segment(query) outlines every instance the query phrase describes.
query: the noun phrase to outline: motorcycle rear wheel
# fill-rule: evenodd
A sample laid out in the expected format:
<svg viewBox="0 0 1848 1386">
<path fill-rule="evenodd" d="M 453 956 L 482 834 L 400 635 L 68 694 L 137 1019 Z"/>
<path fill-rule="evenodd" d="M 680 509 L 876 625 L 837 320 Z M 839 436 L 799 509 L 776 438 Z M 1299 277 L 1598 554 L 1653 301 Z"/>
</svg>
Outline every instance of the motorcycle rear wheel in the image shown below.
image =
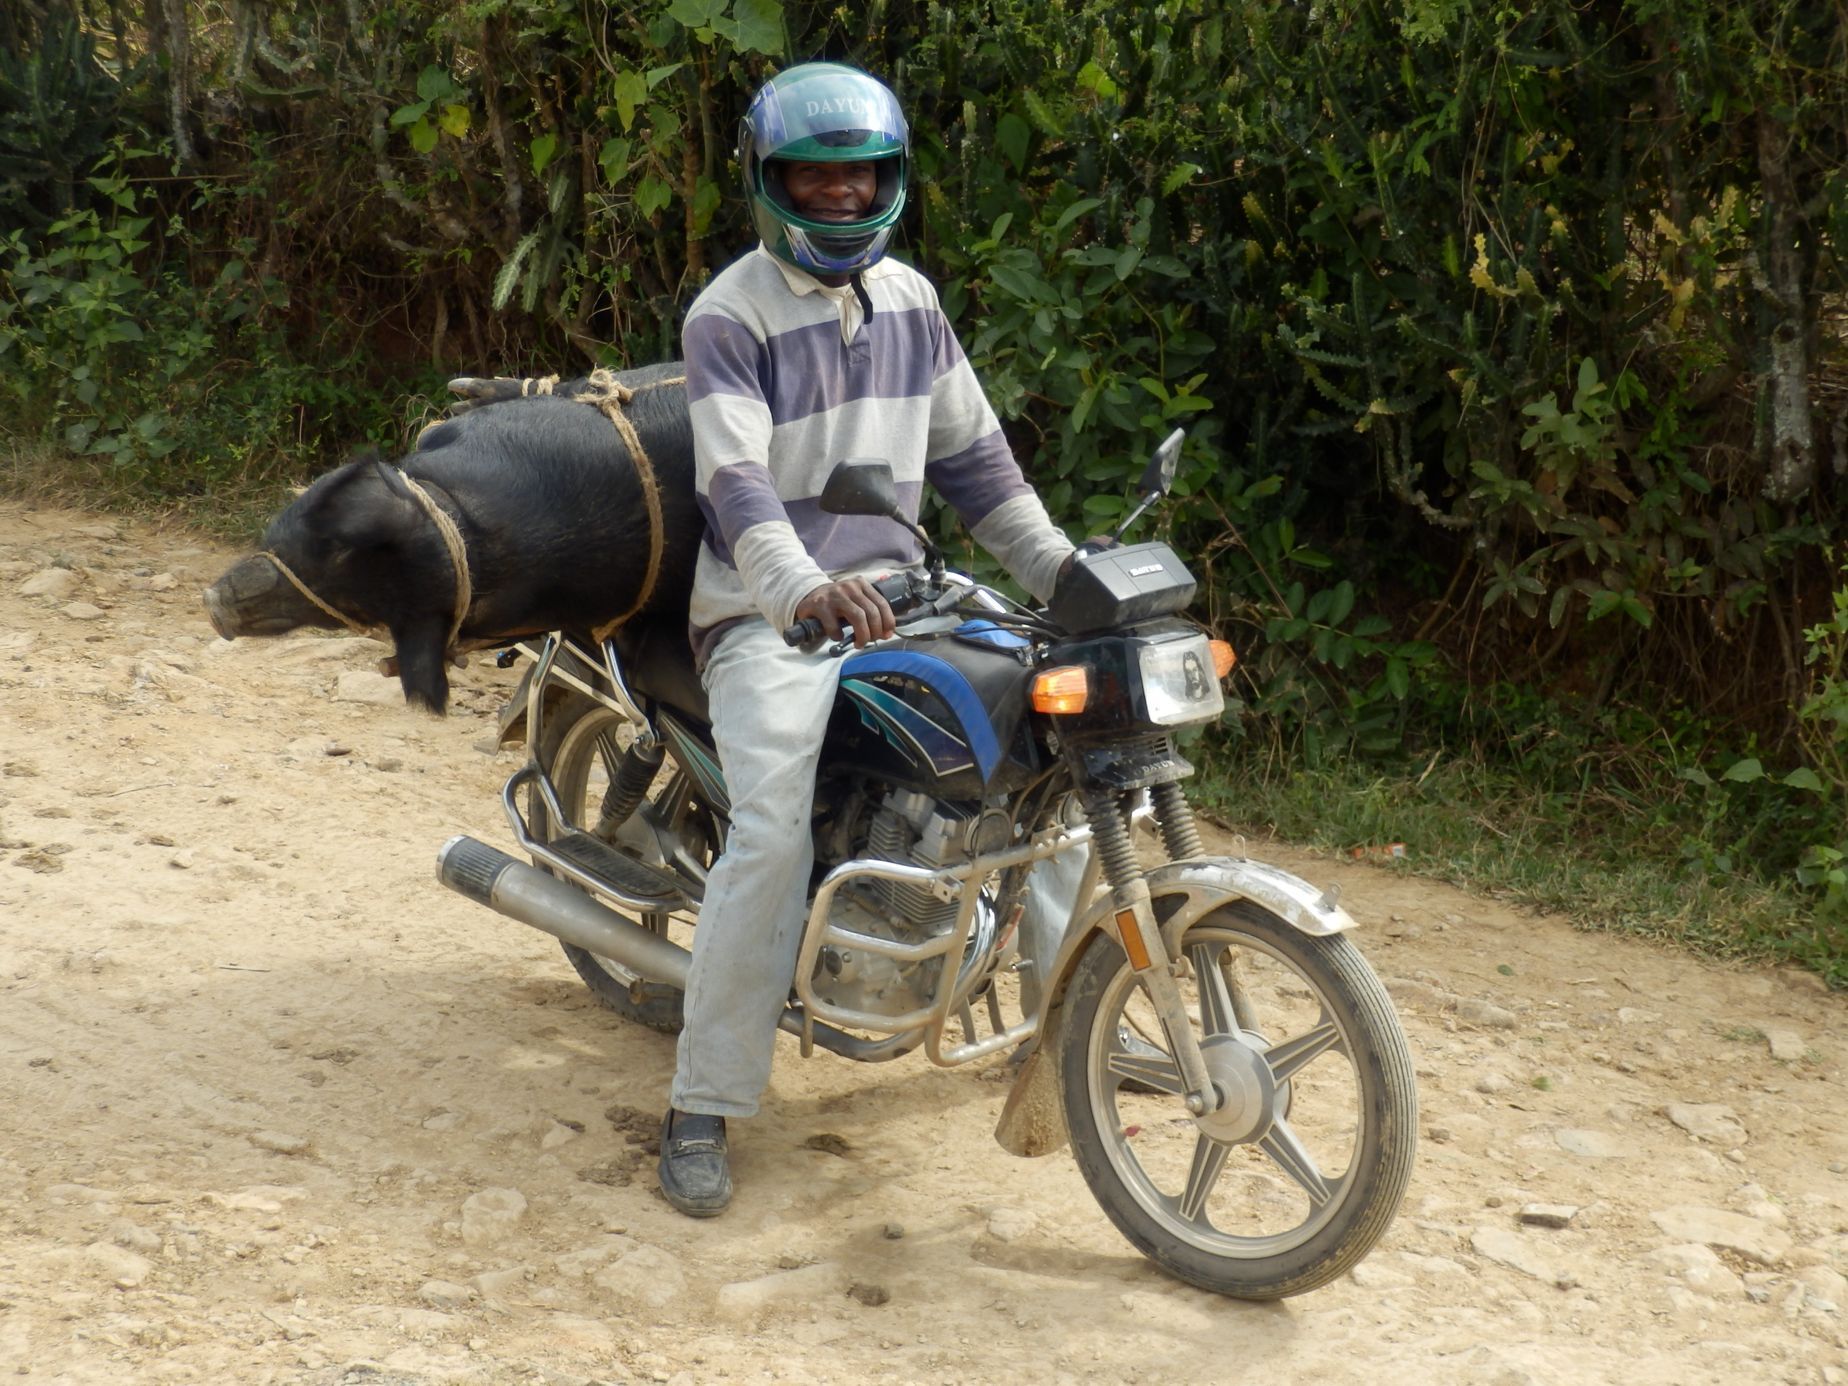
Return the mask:
<svg viewBox="0 0 1848 1386">
<path fill-rule="evenodd" d="M 606 706 L 572 693 L 547 713 L 539 749 L 541 764 L 547 766 L 564 811 L 578 821 L 574 826 L 589 830 L 598 823 L 600 803 L 629 737 L 629 723 Z M 562 943 L 565 956 L 602 1005 L 627 1019 L 664 1033 L 675 1034 L 682 1028 L 684 992 L 667 984 L 642 981 L 621 964 L 571 944 Z M 689 780 L 671 761 L 664 765 L 649 797 L 668 818 L 691 813 Z M 534 833 L 543 841 L 571 828 L 554 824 L 543 797 L 534 792 L 527 817 Z M 667 935 L 673 916 L 649 913 L 634 920 L 654 932 Z M 610 840 L 621 824 L 604 824 L 601 835 Z M 610 844 L 622 848 L 620 839 Z"/>
<path fill-rule="evenodd" d="M 1239 901 L 1202 917 L 1184 934 L 1183 953 L 1190 966 L 1181 986 L 1214 1084 L 1234 1095 L 1218 1113 L 1195 1119 L 1185 1109 L 1179 1071 L 1151 1003 L 1114 938 L 1100 933 L 1079 960 L 1065 1001 L 1059 1059 L 1068 1132 L 1080 1170 L 1106 1214 L 1128 1240 L 1166 1271 L 1200 1288 L 1238 1298 L 1269 1301 L 1325 1286 L 1357 1264 L 1383 1236 L 1397 1209 L 1412 1171 L 1418 1109 L 1410 1049 L 1383 987 L 1349 939 L 1306 935 L 1249 901 Z"/>
</svg>

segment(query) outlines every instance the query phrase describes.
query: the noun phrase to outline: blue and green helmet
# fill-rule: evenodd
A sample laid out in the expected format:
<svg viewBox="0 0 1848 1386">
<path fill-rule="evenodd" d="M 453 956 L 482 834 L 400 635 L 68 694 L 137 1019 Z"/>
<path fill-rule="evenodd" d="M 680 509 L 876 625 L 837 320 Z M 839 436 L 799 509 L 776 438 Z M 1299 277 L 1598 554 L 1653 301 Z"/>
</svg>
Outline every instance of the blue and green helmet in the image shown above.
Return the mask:
<svg viewBox="0 0 1848 1386">
<path fill-rule="evenodd" d="M 886 86 L 863 71 L 841 64 L 816 62 L 792 67 L 764 84 L 747 109 L 740 134 L 746 193 L 756 228 L 766 248 L 781 259 L 810 272 L 832 275 L 858 273 L 881 259 L 906 202 L 910 132 L 895 97 Z M 864 162 L 874 166 L 878 185 L 868 217 L 856 222 L 812 221 L 800 215 L 788 199 L 777 166 L 778 162 Z"/>
</svg>

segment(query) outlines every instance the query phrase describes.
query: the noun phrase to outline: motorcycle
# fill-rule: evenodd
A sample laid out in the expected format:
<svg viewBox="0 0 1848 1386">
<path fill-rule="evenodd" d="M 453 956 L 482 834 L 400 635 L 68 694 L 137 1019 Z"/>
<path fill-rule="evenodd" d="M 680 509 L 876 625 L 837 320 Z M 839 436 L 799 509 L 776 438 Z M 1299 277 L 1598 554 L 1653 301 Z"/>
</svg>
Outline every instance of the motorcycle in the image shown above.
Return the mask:
<svg viewBox="0 0 1848 1386">
<path fill-rule="evenodd" d="M 798 1036 L 804 1058 L 819 1048 L 865 1063 L 892 1060 L 921 1047 L 932 1063 L 953 1067 L 1007 1052 L 1019 1066 L 995 1136 L 1014 1155 L 1046 1155 L 1067 1143 L 1102 1210 L 1133 1245 L 1173 1276 L 1206 1290 L 1255 1301 L 1303 1294 L 1357 1265 L 1389 1227 L 1412 1171 L 1417 1101 L 1410 1051 L 1387 993 L 1352 942 L 1338 895 L 1247 856 L 1207 856 L 1181 782 L 1193 772 L 1175 736 L 1220 717 L 1233 651 L 1184 618 L 1196 581 L 1166 544 L 1115 542 L 1171 485 L 1182 436 L 1177 430 L 1151 458 L 1136 507 L 1104 547 L 1083 546 L 1047 608 L 1030 610 L 946 567 L 930 536 L 900 515 L 890 470 L 883 462 L 845 461 L 832 473 L 820 504 L 829 513 L 888 516 L 920 537 L 928 569 L 880 580 L 900 625 L 897 637 L 859 650 L 840 639 L 841 678 L 812 802 L 816 861 L 811 906 L 781 1028 Z M 533 660 L 504 716 L 503 735 L 526 738 L 531 756 L 503 788 L 503 811 L 530 864 L 463 834 L 441 848 L 437 876 L 447 888 L 560 939 L 576 971 L 611 1010 L 659 1030 L 677 1030 L 691 955 L 673 936 L 696 924 L 708 867 L 724 849 L 728 798 L 683 628 L 622 629 L 598 644 L 558 632 L 521 648 Z M 1023 950 L 1020 925 L 1034 867 L 1088 853 L 1071 916 L 1054 949 Z M 822 638 L 812 621 L 784 632 L 792 645 Z"/>
</svg>

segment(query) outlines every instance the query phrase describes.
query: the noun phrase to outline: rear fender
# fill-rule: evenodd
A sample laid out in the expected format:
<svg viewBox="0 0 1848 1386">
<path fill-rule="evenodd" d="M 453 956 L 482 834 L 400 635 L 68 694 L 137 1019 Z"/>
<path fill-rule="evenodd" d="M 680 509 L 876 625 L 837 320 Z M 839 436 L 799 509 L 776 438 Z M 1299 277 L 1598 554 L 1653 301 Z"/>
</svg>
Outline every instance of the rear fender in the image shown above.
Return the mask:
<svg viewBox="0 0 1848 1386">
<path fill-rule="evenodd" d="M 1193 924 L 1222 905 L 1249 899 L 1308 935 L 1327 936 L 1355 928 L 1355 920 L 1337 905 L 1334 891 L 1322 891 L 1281 868 L 1247 858 L 1203 857 L 1165 864 L 1147 874 L 1153 911 L 1161 923 L 1168 956 L 1178 957 L 1182 937 Z M 1058 1073 L 1051 1056 L 1056 1052 L 1065 996 L 1078 961 L 1096 933 L 1107 932 L 1114 904 L 1109 892 L 1102 893 L 1065 935 L 1044 992 L 1034 1046 L 1016 1078 L 996 1128 L 996 1140 L 1010 1153 L 1027 1157 L 1053 1153 L 1067 1141 Z"/>
<path fill-rule="evenodd" d="M 558 651 L 553 667 L 553 673 L 544 690 L 543 712 L 548 714 L 573 691 L 572 685 L 607 703 L 607 679 L 572 646 L 566 645 Z M 537 662 L 543 642 L 542 636 L 522 641 L 514 647 L 527 658 L 520 678 L 500 712 L 497 738 L 500 747 L 528 741 L 527 728 L 531 684 L 538 668 Z"/>
<path fill-rule="evenodd" d="M 525 742 L 530 686 L 536 666 L 529 662 L 524 666 L 519 680 L 500 711 L 497 738 L 497 744 L 504 747 Z"/>
</svg>

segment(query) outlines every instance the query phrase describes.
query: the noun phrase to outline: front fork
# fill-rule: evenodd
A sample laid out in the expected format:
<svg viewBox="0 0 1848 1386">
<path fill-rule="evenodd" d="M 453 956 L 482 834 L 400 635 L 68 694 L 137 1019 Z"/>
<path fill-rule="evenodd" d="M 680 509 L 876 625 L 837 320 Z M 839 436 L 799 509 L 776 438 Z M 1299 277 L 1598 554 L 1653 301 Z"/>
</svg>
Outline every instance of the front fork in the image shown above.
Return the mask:
<svg viewBox="0 0 1848 1386">
<path fill-rule="evenodd" d="M 1188 968 L 1185 960 L 1169 958 L 1162 932 L 1153 912 L 1147 880 L 1130 841 L 1127 819 L 1115 792 L 1101 787 L 1085 791 L 1084 805 L 1092 827 L 1092 844 L 1113 894 L 1112 926 L 1133 970 L 1146 989 L 1165 1032 L 1182 1080 L 1187 1108 L 1194 1117 L 1208 1115 L 1223 1105 L 1224 1097 L 1211 1081 L 1178 984 Z M 1150 795 L 1170 859 L 1185 860 L 1204 854 L 1192 812 L 1178 782 L 1153 786 Z"/>
</svg>

